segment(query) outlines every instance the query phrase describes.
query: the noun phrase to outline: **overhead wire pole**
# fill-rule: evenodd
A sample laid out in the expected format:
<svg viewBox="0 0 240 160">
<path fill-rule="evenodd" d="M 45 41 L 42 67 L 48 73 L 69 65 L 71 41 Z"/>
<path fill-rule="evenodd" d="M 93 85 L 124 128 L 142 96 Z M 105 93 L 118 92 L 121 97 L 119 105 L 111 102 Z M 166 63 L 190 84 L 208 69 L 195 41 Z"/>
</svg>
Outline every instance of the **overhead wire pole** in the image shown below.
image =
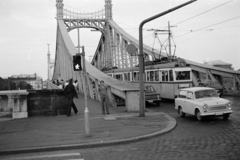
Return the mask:
<svg viewBox="0 0 240 160">
<path fill-rule="evenodd" d="M 171 37 L 170 24 L 168 20 L 168 33 L 169 47 L 169 59 L 171 63 L 172 61 L 171 48 Z"/>
<path fill-rule="evenodd" d="M 153 20 L 164 15 L 176 10 L 187 5 L 196 1 L 198 0 L 192 0 L 190 1 L 189 1 L 173 8 L 166 11 L 158 14 L 147 19 L 146 19 L 140 23 L 139 28 L 139 89 L 140 87 L 139 94 L 139 100 L 140 110 L 139 117 L 144 117 L 145 115 L 145 110 L 144 112 L 145 106 L 144 88 L 143 76 L 144 70 L 144 63 L 143 46 L 143 35 L 142 31 L 143 27 L 144 24 Z"/>
</svg>

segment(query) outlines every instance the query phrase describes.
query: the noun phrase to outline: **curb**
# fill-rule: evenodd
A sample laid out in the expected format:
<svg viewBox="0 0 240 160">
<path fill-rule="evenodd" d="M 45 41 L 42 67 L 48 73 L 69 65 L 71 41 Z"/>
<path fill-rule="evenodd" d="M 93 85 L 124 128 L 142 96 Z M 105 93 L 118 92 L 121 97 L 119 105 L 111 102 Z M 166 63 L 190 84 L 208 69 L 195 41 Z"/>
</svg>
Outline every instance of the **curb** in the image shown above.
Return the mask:
<svg viewBox="0 0 240 160">
<path fill-rule="evenodd" d="M 60 145 L 54 146 L 36 147 L 26 148 L 16 149 L 0 150 L 0 155 L 18 154 L 23 153 L 43 152 L 50 151 L 69 150 L 72 149 L 82 149 L 99 147 L 103 147 L 121 144 L 123 144 L 135 142 L 142 140 L 144 140 L 161 135 L 163 135 L 170 132 L 174 129 L 176 128 L 177 124 L 176 120 L 172 117 L 166 114 L 165 113 L 165 117 L 168 118 L 169 122 L 169 123 L 166 128 L 162 129 L 163 130 L 158 131 L 148 134 L 140 136 L 128 138 L 117 140 L 108 141 L 102 142 L 98 142 L 79 144 Z"/>
</svg>

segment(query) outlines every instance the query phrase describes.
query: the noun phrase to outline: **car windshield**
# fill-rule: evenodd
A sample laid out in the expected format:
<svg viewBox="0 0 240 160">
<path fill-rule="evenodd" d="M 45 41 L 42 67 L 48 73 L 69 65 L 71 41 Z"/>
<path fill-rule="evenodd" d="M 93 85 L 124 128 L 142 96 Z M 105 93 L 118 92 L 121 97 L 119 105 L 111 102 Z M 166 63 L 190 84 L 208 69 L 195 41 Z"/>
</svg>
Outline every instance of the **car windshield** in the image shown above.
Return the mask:
<svg viewBox="0 0 240 160">
<path fill-rule="evenodd" d="M 155 92 L 154 88 L 151 86 L 145 86 L 145 90 L 147 93 L 151 93 Z"/>
<path fill-rule="evenodd" d="M 215 90 L 199 90 L 201 91 L 196 91 L 195 94 L 196 99 L 205 98 L 214 97 L 218 97 L 217 91 Z"/>
</svg>

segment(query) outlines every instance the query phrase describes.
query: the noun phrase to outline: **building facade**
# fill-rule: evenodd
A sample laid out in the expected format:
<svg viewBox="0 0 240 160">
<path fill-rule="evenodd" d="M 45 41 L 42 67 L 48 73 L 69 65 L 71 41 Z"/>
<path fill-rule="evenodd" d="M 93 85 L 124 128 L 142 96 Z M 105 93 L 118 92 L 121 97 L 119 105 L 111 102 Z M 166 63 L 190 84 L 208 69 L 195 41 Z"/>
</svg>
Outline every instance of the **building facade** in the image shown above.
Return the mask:
<svg viewBox="0 0 240 160">
<path fill-rule="evenodd" d="M 13 75 L 7 79 L 9 79 L 9 80 L 16 83 L 18 87 L 19 82 L 23 81 L 31 85 L 32 87 L 32 89 L 42 89 L 42 78 L 36 75 L 38 74 L 35 73 L 33 74 L 27 74 Z"/>
</svg>

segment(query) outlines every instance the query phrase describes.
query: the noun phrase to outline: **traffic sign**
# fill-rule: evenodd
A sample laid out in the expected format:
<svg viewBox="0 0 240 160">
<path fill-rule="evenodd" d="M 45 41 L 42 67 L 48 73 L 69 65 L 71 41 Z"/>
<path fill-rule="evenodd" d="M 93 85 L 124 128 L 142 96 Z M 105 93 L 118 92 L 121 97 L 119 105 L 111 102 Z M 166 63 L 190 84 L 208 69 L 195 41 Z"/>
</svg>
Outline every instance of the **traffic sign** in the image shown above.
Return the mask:
<svg viewBox="0 0 240 160">
<path fill-rule="evenodd" d="M 137 48 L 134 46 L 136 45 L 130 44 L 128 45 L 127 45 L 126 49 L 128 53 L 132 56 L 133 55 L 137 52 Z"/>
</svg>

